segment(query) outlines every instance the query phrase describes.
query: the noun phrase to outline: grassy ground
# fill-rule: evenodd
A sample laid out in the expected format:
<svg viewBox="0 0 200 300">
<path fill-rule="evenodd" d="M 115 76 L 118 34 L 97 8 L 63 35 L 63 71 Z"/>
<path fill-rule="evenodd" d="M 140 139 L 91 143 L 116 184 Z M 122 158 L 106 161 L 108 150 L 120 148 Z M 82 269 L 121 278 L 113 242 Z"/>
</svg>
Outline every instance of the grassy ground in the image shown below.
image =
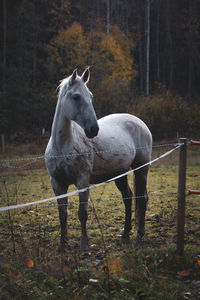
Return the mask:
<svg viewBox="0 0 200 300">
<path fill-rule="evenodd" d="M 113 183 L 108 184 L 91 191 L 89 204 L 88 233 L 90 240 L 90 249 L 86 255 L 79 252 L 80 226 L 77 215 L 78 205 L 78 197 L 70 197 L 69 202 L 69 219 L 68 223 L 69 241 L 69 248 L 65 255 L 58 254 L 56 250 L 59 240 L 59 224 L 56 203 L 54 202 L 13 211 L 0 213 L 0 299 L 72 299 L 76 300 L 97 299 L 200 299 L 200 196 L 191 195 L 186 197 L 185 253 L 183 257 L 176 256 L 176 225 L 177 195 L 172 193 L 176 193 L 177 189 L 178 159 L 178 150 L 168 157 L 151 166 L 149 176 L 148 189 L 150 196 L 146 219 L 146 234 L 143 244 L 136 249 L 131 245 L 120 245 L 120 235 L 123 229 L 124 215 L 124 208 L 120 194 Z M 49 181 L 49 177 L 41 160 L 23 169 L 1 169 L 0 178 L 0 206 L 28 202 L 53 196 Z M 187 180 L 187 188 L 200 189 L 199 183 L 200 175 L 200 149 L 190 149 L 188 155 Z M 166 148 L 154 148 L 153 158 L 167 151 Z M 134 204 L 133 207 L 133 228 L 131 234 L 131 240 L 135 238 L 134 221 Z M 133 189 L 133 179 L 131 175 L 128 180 Z M 11 164 L 25 164 L 19 161 Z M 69 190 L 75 190 L 74 185 Z"/>
</svg>

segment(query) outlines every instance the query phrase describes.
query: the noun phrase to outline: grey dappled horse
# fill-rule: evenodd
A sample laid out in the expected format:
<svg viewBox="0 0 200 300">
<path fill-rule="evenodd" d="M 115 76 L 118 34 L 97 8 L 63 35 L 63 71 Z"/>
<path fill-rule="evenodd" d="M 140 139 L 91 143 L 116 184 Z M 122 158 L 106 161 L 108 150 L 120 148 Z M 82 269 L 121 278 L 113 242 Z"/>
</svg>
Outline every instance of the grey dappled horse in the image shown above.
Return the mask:
<svg viewBox="0 0 200 300">
<path fill-rule="evenodd" d="M 46 165 L 51 178 L 51 184 L 56 196 L 66 193 L 69 185 L 73 184 L 79 189 L 89 186 L 90 183 L 99 183 L 125 172 L 131 168 L 135 168 L 151 160 L 152 138 L 151 133 L 145 124 L 141 120 L 134 116 L 127 114 L 112 114 L 102 118 L 97 121 L 96 115 L 92 103 L 92 94 L 86 85 L 89 80 L 90 74 L 89 67 L 83 72 L 82 76 L 77 76 L 77 69 L 67 78 L 63 80 L 59 86 L 59 95 L 53 122 L 51 136 L 46 149 L 45 156 Z M 136 241 L 139 242 L 143 236 L 145 231 L 145 214 L 148 197 L 146 188 L 147 180 L 148 166 L 147 166 L 135 172 L 135 185 L 136 209 L 138 220 L 138 227 Z M 124 231 L 122 236 L 122 240 L 128 240 L 131 227 L 132 203 L 132 193 L 127 181 L 127 176 L 115 180 L 115 183 L 122 195 L 125 206 L 125 218 Z M 88 246 L 88 239 L 86 225 L 88 216 L 87 211 L 89 190 L 79 193 L 79 209 L 78 214 L 81 225 L 82 232 L 81 239 L 81 249 L 86 250 Z M 57 199 L 61 229 L 61 233 L 59 251 L 64 251 L 67 243 L 67 198 Z"/>
</svg>

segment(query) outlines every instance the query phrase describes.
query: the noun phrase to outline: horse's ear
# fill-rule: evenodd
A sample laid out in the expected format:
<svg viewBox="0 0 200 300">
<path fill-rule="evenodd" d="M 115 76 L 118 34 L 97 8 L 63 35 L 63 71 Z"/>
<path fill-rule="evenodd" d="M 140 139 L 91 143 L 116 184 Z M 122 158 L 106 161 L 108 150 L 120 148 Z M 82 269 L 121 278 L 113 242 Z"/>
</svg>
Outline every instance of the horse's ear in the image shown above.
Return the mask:
<svg viewBox="0 0 200 300">
<path fill-rule="evenodd" d="M 81 77 L 81 78 L 86 85 L 89 81 L 90 77 L 90 67 L 87 67 L 85 71 L 83 73 Z"/>
<path fill-rule="evenodd" d="M 77 75 L 77 67 L 73 72 L 70 78 L 70 85 L 73 85 L 76 79 Z"/>
</svg>

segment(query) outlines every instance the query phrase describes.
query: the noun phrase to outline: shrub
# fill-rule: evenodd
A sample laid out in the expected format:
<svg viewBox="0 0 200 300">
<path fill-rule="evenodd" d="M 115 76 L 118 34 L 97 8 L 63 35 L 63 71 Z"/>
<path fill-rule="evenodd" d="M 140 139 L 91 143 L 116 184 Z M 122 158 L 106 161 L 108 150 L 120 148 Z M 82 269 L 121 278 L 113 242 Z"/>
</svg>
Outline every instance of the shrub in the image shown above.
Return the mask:
<svg viewBox="0 0 200 300">
<path fill-rule="evenodd" d="M 200 110 L 198 105 L 190 104 L 190 105 L 180 96 L 171 94 L 168 90 L 165 90 L 160 93 L 141 99 L 136 107 L 136 113 L 149 127 L 155 139 L 173 138 L 179 136 L 191 136 L 193 137 L 199 135 L 198 129 L 200 126 Z"/>
</svg>

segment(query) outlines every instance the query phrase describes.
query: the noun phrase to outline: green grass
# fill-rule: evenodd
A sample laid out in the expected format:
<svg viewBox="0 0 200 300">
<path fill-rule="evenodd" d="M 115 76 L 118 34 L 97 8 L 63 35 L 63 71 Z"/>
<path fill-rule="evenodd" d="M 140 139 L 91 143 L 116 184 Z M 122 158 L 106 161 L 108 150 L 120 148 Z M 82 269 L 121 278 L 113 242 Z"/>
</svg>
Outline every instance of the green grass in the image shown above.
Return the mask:
<svg viewBox="0 0 200 300">
<path fill-rule="evenodd" d="M 199 196 L 191 195 L 186 197 L 185 251 L 183 257 L 177 257 L 176 252 L 176 226 L 177 196 L 166 194 L 177 192 L 178 156 L 178 150 L 170 156 L 151 166 L 149 175 L 148 188 L 150 196 L 146 218 L 146 236 L 141 247 L 135 248 L 131 245 L 120 245 L 120 235 L 123 229 L 124 215 L 124 208 L 121 196 L 114 184 L 110 183 L 91 191 L 91 196 L 88 209 L 88 234 L 90 238 L 90 248 L 88 254 L 82 254 L 79 249 L 80 231 L 80 226 L 77 215 L 78 205 L 78 197 L 70 197 L 69 202 L 69 218 L 68 223 L 69 249 L 65 255 L 58 254 L 56 250 L 59 240 L 59 225 L 57 208 L 55 202 L 45 204 L 7 212 L 0 212 L 0 299 L 72 299 L 76 300 L 95 299 L 196 299 L 200 296 L 200 201 Z M 0 206 L 29 202 L 53 196 L 48 174 L 43 165 L 40 161 L 25 170 L 1 170 L 0 177 Z M 199 183 L 200 175 L 200 159 L 199 150 L 191 149 L 188 154 L 187 181 L 187 188 L 200 189 Z M 166 151 L 166 148 L 154 151 L 153 157 L 157 157 Z M 131 233 L 131 240 L 135 238 L 134 217 L 134 204 L 133 207 L 133 227 Z M 133 190 L 133 178 L 129 175 L 129 183 Z M 70 190 L 76 189 L 73 185 Z"/>
</svg>

